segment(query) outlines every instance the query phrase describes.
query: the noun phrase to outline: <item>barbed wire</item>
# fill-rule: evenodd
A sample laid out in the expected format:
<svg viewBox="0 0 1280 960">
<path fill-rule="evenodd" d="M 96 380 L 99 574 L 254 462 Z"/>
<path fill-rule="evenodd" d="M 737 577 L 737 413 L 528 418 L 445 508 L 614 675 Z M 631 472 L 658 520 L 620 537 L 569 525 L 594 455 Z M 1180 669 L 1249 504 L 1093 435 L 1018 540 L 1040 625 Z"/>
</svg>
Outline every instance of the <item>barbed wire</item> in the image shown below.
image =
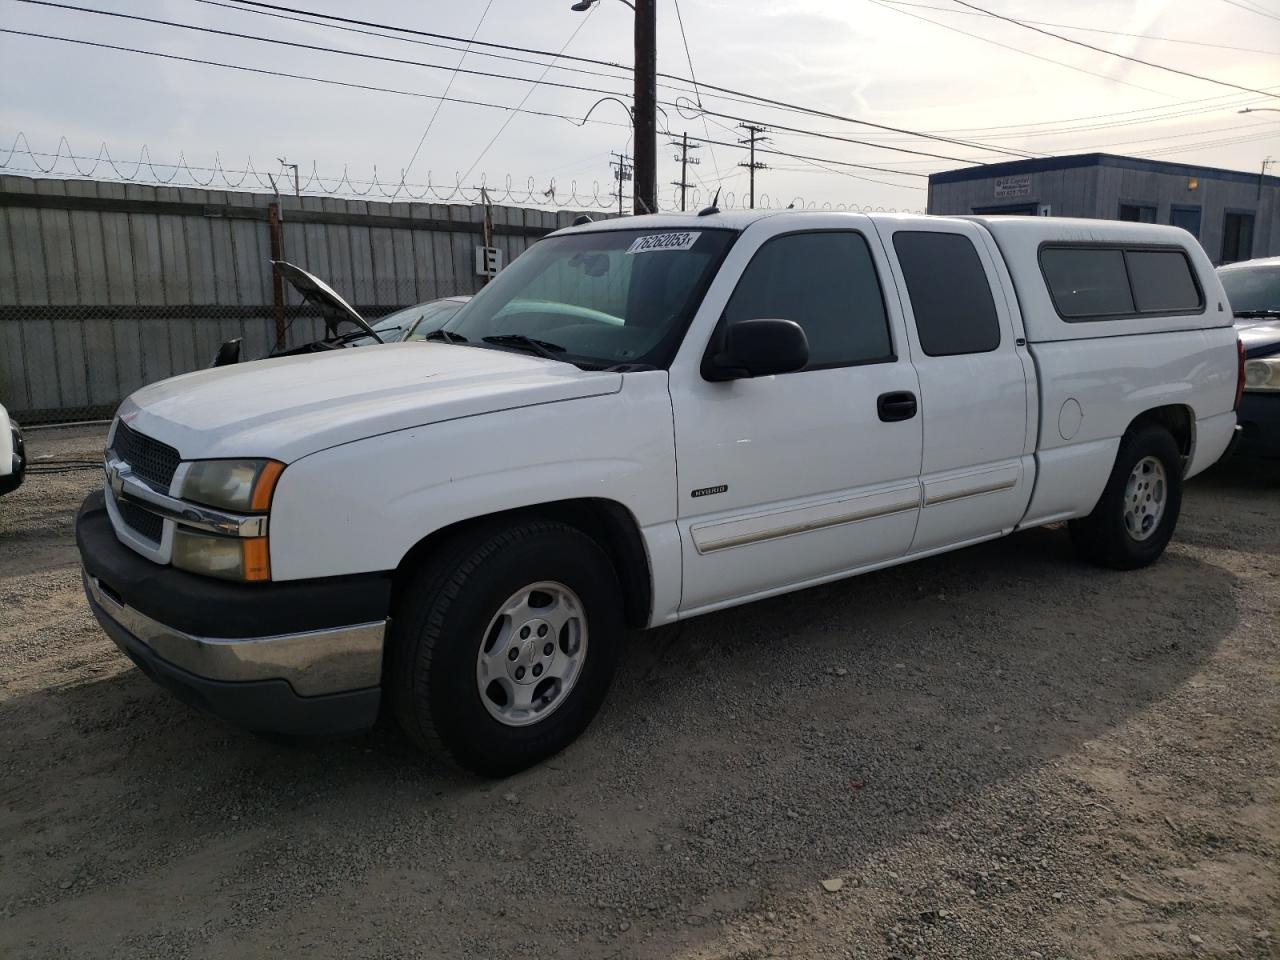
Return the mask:
<svg viewBox="0 0 1280 960">
<path fill-rule="evenodd" d="M 60 137 L 55 152 L 33 150 L 24 132 L 19 130 L 7 152 L 0 156 L 0 172 L 89 180 L 249 192 L 289 192 L 283 163 L 271 169 L 257 169 L 250 155 L 242 167 L 227 167 L 217 151 L 209 166 L 189 162 L 181 150 L 176 161 L 162 162 L 154 159 L 147 144 L 141 146 L 136 160 L 117 160 L 103 141 L 96 155 L 77 154 L 65 136 Z M 606 190 L 600 180 L 592 180 L 589 188 L 570 178 L 567 187 L 553 176 L 542 185 L 529 176 L 522 185 L 510 174 L 495 184 L 483 173 L 476 184 L 465 184 L 457 171 L 452 183 L 436 181 L 428 170 L 424 182 L 407 182 L 402 170 L 399 179 L 382 179 L 375 163 L 369 180 L 353 176 L 345 163 L 340 175 L 323 175 L 314 161 L 309 171 L 298 170 L 297 193 L 304 195 L 395 201 L 477 204 L 486 193 L 490 202 L 503 205 L 576 210 L 617 208 L 619 198 L 613 183 Z M 917 212 L 875 205 L 813 201 L 797 196 L 785 202 L 758 192 L 755 208 L 866 212 Z M 716 204 L 724 210 L 745 208 L 747 196 L 724 190 Z M 713 194 L 695 186 L 686 196 L 687 207 L 696 210 L 712 201 Z M 659 198 L 660 211 L 679 210 L 679 194 L 673 191 L 669 198 Z M 30 164 L 16 167 L 15 161 Z"/>
</svg>

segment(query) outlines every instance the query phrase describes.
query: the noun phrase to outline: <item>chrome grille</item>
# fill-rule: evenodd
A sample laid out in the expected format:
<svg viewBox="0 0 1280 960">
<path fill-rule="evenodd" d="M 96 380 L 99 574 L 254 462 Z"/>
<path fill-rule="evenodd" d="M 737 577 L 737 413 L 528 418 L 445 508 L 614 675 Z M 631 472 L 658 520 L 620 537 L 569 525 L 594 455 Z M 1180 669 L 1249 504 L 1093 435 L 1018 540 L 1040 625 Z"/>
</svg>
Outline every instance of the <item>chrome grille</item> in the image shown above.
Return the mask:
<svg viewBox="0 0 1280 960">
<path fill-rule="evenodd" d="M 118 422 L 111 448 L 117 458 L 131 466 L 133 473 L 166 492 L 170 486 L 175 472 L 180 462 L 180 455 L 176 449 L 133 430 L 123 422 Z"/>
<path fill-rule="evenodd" d="M 136 533 L 158 546 L 162 538 L 164 520 L 159 516 L 137 506 L 126 500 L 119 500 L 116 505 L 125 524 Z"/>
</svg>

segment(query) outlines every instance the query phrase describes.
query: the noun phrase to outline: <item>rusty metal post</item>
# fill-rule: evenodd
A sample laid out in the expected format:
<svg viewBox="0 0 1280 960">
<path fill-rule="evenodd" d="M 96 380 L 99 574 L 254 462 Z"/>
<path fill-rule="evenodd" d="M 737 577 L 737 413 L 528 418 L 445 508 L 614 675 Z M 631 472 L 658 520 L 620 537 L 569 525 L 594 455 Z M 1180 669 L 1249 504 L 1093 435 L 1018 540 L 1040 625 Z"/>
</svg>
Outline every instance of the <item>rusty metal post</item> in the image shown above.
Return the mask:
<svg viewBox="0 0 1280 960">
<path fill-rule="evenodd" d="M 272 267 L 272 284 L 276 331 L 276 350 L 284 349 L 286 328 L 284 307 L 285 305 L 283 280 L 278 270 Z M 268 205 L 270 240 L 270 253 L 272 261 L 280 261 L 283 257 L 283 249 L 281 223 L 278 203 L 272 203 Z"/>
</svg>

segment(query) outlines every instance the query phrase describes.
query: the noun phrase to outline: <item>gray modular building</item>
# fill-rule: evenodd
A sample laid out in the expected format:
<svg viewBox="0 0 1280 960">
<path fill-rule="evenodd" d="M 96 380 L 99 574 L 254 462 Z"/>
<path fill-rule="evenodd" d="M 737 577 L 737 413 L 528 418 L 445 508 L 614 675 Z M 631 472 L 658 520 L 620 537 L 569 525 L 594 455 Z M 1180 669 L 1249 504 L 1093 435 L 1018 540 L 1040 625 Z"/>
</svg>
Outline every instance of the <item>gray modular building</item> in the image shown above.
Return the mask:
<svg viewBox="0 0 1280 960">
<path fill-rule="evenodd" d="M 1081 217 L 1179 225 L 1195 235 L 1215 264 L 1280 254 L 1280 177 L 1190 165 L 1096 153 L 1032 159 L 971 167 L 934 174 L 929 177 L 928 213 L 943 215 L 994 214 Z"/>
</svg>

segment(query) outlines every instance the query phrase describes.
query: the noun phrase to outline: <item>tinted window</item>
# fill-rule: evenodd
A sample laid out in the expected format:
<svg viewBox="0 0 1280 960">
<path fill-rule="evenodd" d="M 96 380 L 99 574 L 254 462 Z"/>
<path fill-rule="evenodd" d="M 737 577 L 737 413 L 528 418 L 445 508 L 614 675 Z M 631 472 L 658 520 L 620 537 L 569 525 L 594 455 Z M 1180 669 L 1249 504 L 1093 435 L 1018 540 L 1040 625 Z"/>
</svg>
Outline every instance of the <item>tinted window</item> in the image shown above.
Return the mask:
<svg viewBox="0 0 1280 960">
<path fill-rule="evenodd" d="M 809 369 L 881 361 L 893 358 L 882 292 L 868 246 L 860 234 L 849 232 L 791 234 L 767 241 L 750 261 L 725 310 L 726 322 L 764 318 L 795 320 L 806 332 L 810 351 Z"/>
<path fill-rule="evenodd" d="M 1127 250 L 1126 255 L 1136 309 L 1143 312 L 1184 311 L 1199 311 L 1203 303 L 1187 258 L 1180 250 Z"/>
<path fill-rule="evenodd" d="M 1048 247 L 1042 250 L 1040 257 L 1043 274 L 1059 314 L 1066 319 L 1132 314 L 1134 309 L 1123 253 L 1120 248 Z"/>
<path fill-rule="evenodd" d="M 1150 205 L 1130 204 L 1121 204 L 1119 208 L 1119 219 L 1122 221 L 1152 223 L 1156 223 L 1156 208 Z"/>
<path fill-rule="evenodd" d="M 923 232 L 899 232 L 894 235 L 894 246 L 903 272 L 920 342 L 925 353 L 933 357 L 992 351 L 1000 344 L 999 324 L 988 280 L 977 252 L 969 238 L 958 234 Z"/>
<path fill-rule="evenodd" d="M 1280 311 L 1280 265 L 1262 263 L 1245 266 L 1240 266 L 1220 270 L 1219 275 L 1234 313 L 1270 311 Z"/>
<path fill-rule="evenodd" d="M 1226 213 L 1224 218 L 1223 239 L 1221 261 L 1227 263 L 1248 260 L 1252 255 L 1254 224 L 1253 214 L 1243 213 Z"/>
</svg>

